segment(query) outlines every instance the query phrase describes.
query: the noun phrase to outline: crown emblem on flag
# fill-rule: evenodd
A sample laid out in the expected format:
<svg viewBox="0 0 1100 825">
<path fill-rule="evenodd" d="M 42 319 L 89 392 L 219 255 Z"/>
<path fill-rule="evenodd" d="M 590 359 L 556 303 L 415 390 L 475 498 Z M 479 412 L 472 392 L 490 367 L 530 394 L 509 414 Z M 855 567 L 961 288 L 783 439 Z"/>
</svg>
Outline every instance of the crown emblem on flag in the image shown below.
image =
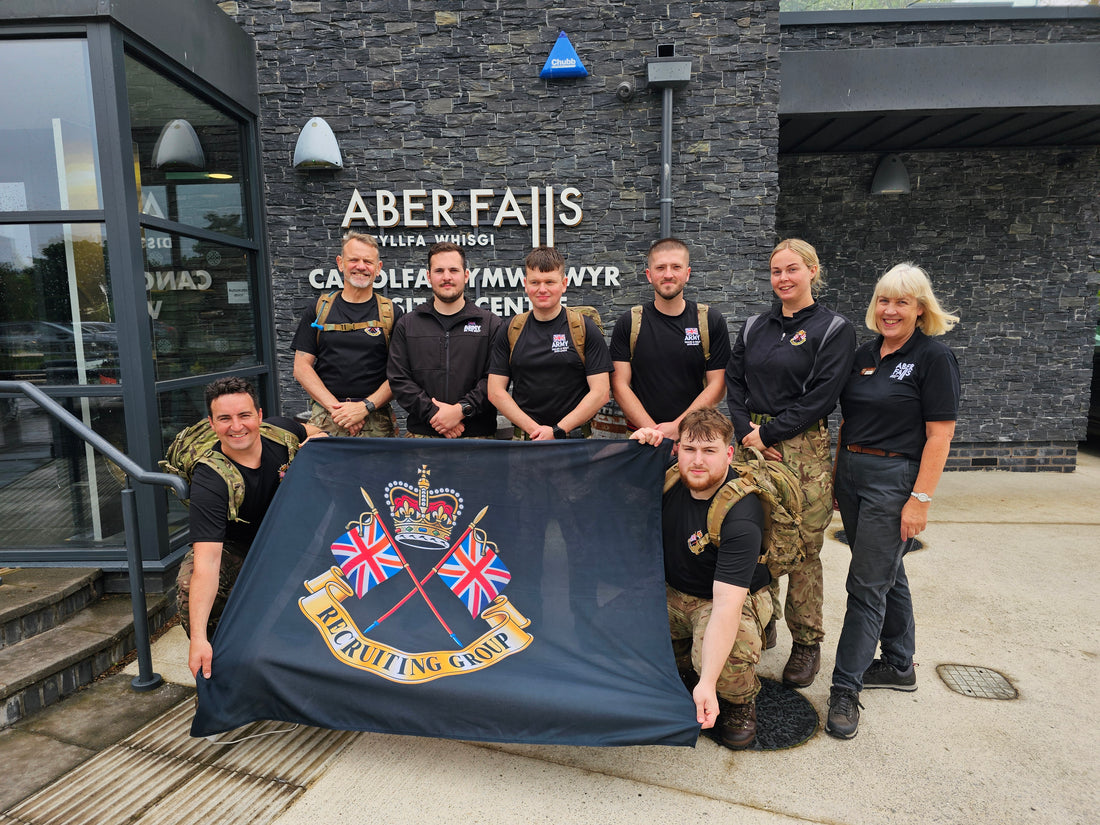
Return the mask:
<svg viewBox="0 0 1100 825">
<path fill-rule="evenodd" d="M 397 542 L 419 548 L 449 547 L 451 533 L 462 510 L 462 500 L 457 492 L 449 488 L 428 489 L 430 471 L 426 465 L 421 465 L 419 476 L 415 489 L 400 481 L 392 481 L 387 485 L 385 492 L 394 526 L 394 537 Z"/>
</svg>

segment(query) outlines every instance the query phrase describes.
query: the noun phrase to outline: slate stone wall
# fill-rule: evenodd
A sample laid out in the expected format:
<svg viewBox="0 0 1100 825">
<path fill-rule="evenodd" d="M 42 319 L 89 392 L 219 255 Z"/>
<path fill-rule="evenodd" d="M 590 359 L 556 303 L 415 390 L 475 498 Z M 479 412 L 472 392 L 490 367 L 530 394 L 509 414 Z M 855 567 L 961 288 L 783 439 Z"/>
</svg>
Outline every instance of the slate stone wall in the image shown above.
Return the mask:
<svg viewBox="0 0 1100 825">
<path fill-rule="evenodd" d="M 914 189 L 909 195 L 871 196 L 870 185 L 878 154 L 784 156 L 779 160 L 782 191 L 776 216 L 779 233 L 804 237 L 819 249 L 829 281 L 823 299 L 860 325 L 863 341 L 872 335 L 861 322 L 877 278 L 896 262 L 911 261 L 928 270 L 941 303 L 962 317 L 961 323 L 942 339 L 956 351 L 963 373 L 963 400 L 949 467 L 1072 471 L 1078 442 L 1084 439 L 1091 379 L 1100 247 L 1100 149 L 901 153 Z"/>
<path fill-rule="evenodd" d="M 608 330 L 619 313 L 653 294 L 644 277 L 644 252 L 658 235 L 662 93 L 646 88 L 646 58 L 655 56 L 657 43 L 669 43 L 694 62 L 691 82 L 673 97 L 672 231 L 693 248 L 691 295 L 722 307 L 732 322 L 769 297 L 765 258 L 773 243 L 778 179 L 778 2 L 603 2 L 591 5 L 535 2 L 442 2 L 242 0 L 224 7 L 257 40 L 268 236 L 272 259 L 282 409 L 289 414 L 305 408 L 305 395 L 293 380 L 290 342 L 298 315 L 320 292 L 309 280 L 310 271 L 332 268 L 350 195 L 356 187 L 373 210 L 375 190 L 447 190 L 455 196 L 455 218 L 468 214 L 469 189 L 493 189 L 496 195 L 479 231 L 463 225 L 439 234 L 478 232 L 492 237 L 492 245 L 468 247 L 470 267 L 516 268 L 532 243 L 531 229 L 511 220 L 488 227 L 508 187 L 528 217 L 531 187 L 576 187 L 584 218 L 578 226 L 555 225 L 555 243 L 583 278 L 566 293 L 569 303 L 596 305 Z M 315 114 L 329 121 L 341 146 L 345 168 L 336 172 L 302 172 L 290 166 L 299 129 Z M 546 81 L 538 76 L 560 31 L 566 32 L 590 75 L 583 79 Z M 385 247 L 383 266 L 411 279 L 426 262 L 426 246 Z M 398 242 L 433 241 L 437 229 L 410 231 L 400 226 L 384 231 Z M 431 290 L 410 286 L 382 290 L 397 298 L 428 298 Z M 519 298 L 521 286 L 470 291 L 488 297 Z M 637 89 L 625 103 L 614 92 L 624 80 Z"/>
</svg>

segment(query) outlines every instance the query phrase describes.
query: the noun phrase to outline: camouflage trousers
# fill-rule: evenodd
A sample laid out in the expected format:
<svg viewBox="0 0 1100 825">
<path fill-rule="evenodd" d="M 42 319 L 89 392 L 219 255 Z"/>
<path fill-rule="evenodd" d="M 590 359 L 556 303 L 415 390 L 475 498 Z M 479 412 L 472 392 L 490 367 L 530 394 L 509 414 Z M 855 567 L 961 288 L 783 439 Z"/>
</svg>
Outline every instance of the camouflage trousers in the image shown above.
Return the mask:
<svg viewBox="0 0 1100 825">
<path fill-rule="evenodd" d="M 209 616 L 207 626 L 207 640 L 212 639 L 226 604 L 230 592 L 240 572 L 244 558 L 223 546 L 219 570 L 219 580 L 217 592 Z M 192 547 L 186 554 L 177 574 L 177 601 L 182 625 L 186 634 L 190 639 L 190 629 L 189 600 L 191 582 L 194 570 L 194 552 Z"/>
<path fill-rule="evenodd" d="M 740 623 L 735 643 L 721 671 L 716 684 L 716 692 L 723 698 L 738 705 L 754 701 L 761 687 L 755 672 L 763 647 L 763 629 L 771 617 L 771 597 L 765 588 L 747 595 L 742 608 Z M 666 584 L 666 595 L 672 641 L 678 669 L 685 672 L 691 667 L 698 675 L 701 671 L 701 656 L 704 633 L 711 617 L 713 605 L 712 600 L 688 595 Z"/>
<path fill-rule="evenodd" d="M 827 422 L 823 419 L 805 432 L 776 445 L 783 456 L 783 463 L 798 476 L 805 499 L 800 531 L 805 553 L 805 559 L 788 574 L 785 618 L 794 642 L 808 646 L 820 644 L 824 638 L 823 619 L 823 580 L 820 556 L 825 531 L 833 517 L 833 466 Z M 773 615 L 777 619 L 785 615 L 780 601 L 780 580 L 775 576 L 770 586 Z"/>
<path fill-rule="evenodd" d="M 357 437 L 395 437 L 397 433 L 396 420 L 391 406 L 387 404 L 366 415 L 362 429 L 357 433 Z M 348 430 L 336 424 L 327 410 L 316 402 L 312 402 L 311 408 L 312 414 L 308 423 L 317 427 L 330 436 L 338 436 L 342 437 L 351 435 Z"/>
</svg>

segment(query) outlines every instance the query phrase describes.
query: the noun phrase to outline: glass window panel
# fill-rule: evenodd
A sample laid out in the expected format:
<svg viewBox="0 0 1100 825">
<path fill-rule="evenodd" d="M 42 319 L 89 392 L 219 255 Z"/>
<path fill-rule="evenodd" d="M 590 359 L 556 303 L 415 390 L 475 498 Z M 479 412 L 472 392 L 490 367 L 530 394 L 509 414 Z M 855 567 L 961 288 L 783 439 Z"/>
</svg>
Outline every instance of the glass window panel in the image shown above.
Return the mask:
<svg viewBox="0 0 1100 825">
<path fill-rule="evenodd" d="M 146 214 L 237 237 L 249 237 L 251 232 L 246 223 L 242 175 L 243 124 L 132 57 L 128 55 L 125 62 L 135 168 L 137 175 L 141 211 Z"/>
<path fill-rule="evenodd" d="M 103 233 L 99 224 L 26 224 L 1 227 L 9 234 L 0 237 L 0 379 L 62 385 L 118 383 L 118 338 L 114 323 Z"/>
<path fill-rule="evenodd" d="M 248 253 L 239 249 L 174 234 L 145 230 L 143 240 L 148 308 L 153 326 L 153 343 L 157 380 L 165 380 L 258 365 L 256 295 L 256 281 Z"/>
<path fill-rule="evenodd" d="M 125 479 L 121 471 L 34 403 L 22 396 L 0 396 L 0 547 L 29 548 L 78 544 L 88 546 L 116 546 L 124 542 L 121 500 Z M 122 451 L 126 450 L 124 414 L 121 397 L 100 396 L 57 399 L 66 409 Z"/>
<path fill-rule="evenodd" d="M 47 40 L 0 40 L 0 113 L 0 211 L 102 209 L 100 171 L 95 144 L 95 123 L 93 114 L 87 46 L 84 40 L 55 39 Z M 0 244 L 7 234 L 0 227 Z"/>
</svg>

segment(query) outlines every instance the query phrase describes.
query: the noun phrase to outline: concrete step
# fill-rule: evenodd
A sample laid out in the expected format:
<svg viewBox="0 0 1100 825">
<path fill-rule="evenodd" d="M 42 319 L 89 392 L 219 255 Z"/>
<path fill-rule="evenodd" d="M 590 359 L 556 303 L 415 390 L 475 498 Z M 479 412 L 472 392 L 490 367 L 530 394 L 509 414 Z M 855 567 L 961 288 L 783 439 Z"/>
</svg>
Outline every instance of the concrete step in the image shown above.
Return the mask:
<svg viewBox="0 0 1100 825">
<path fill-rule="evenodd" d="M 0 650 L 0 730 L 35 712 L 88 684 L 126 656 L 134 647 L 133 619 L 129 595 L 110 595 L 104 597 L 57 626 Z M 148 595 L 148 616 L 150 633 L 156 632 L 176 611 L 174 593 Z"/>
<path fill-rule="evenodd" d="M 13 645 L 57 626 L 100 598 L 105 591 L 101 570 L 80 568 L 22 568 L 5 571 L 0 587 L 0 649 Z"/>
</svg>

